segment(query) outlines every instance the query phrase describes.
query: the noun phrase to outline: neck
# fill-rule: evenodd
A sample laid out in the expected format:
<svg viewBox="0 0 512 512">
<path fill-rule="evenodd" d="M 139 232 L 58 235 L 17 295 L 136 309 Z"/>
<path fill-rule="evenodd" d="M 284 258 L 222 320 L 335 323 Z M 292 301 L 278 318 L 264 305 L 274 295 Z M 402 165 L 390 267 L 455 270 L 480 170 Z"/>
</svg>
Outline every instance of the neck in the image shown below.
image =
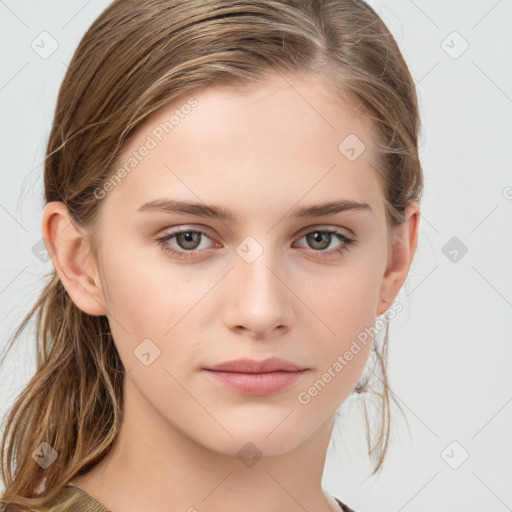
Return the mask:
<svg viewBox="0 0 512 512">
<path fill-rule="evenodd" d="M 72 483 L 97 499 L 112 512 L 138 512 L 145 509 L 154 512 L 167 512 L 171 510 L 225 512 L 286 512 L 312 510 L 323 512 L 339 511 L 340 507 L 332 497 L 322 489 L 321 481 L 334 418 L 324 424 L 302 444 L 283 453 L 266 455 L 255 446 L 265 446 L 262 441 L 254 443 L 235 442 L 224 432 L 226 449 L 216 451 L 199 443 L 171 425 L 144 401 L 127 379 L 127 389 L 123 422 L 115 445 L 103 460 L 87 473 L 73 479 Z"/>
</svg>

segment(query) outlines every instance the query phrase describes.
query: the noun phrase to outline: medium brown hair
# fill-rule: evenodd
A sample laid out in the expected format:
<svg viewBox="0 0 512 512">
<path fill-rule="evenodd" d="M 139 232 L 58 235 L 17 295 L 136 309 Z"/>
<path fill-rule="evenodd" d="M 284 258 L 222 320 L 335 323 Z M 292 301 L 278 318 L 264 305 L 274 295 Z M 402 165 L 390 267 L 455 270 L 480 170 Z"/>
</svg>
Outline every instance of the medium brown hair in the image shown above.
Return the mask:
<svg viewBox="0 0 512 512">
<path fill-rule="evenodd" d="M 161 106 L 186 93 L 220 83 L 241 86 L 264 82 L 269 71 L 287 75 L 305 72 L 318 73 L 342 98 L 351 98 L 375 124 L 380 162 L 377 172 L 383 188 L 389 230 L 404 221 L 404 209 L 410 201 L 421 199 L 423 177 L 418 155 L 419 114 L 414 82 L 394 37 L 373 9 L 361 0 L 116 0 L 96 19 L 80 41 L 61 85 L 47 149 L 44 170 L 45 200 L 65 203 L 78 227 L 94 226 L 102 204 L 93 193 L 111 177 L 118 157 L 139 125 Z M 12 336 L 8 348 L 35 316 L 36 320 L 37 370 L 16 400 L 6 418 L 2 449 L 2 476 L 6 489 L 0 504 L 0 510 L 29 510 L 47 505 L 70 479 L 89 470 L 109 452 L 122 424 L 124 369 L 114 344 L 106 316 L 91 316 L 76 308 L 54 269 L 38 300 Z M 367 379 L 361 379 L 354 391 L 361 394 L 370 391 L 380 397 L 382 406 L 381 423 L 375 444 L 367 443 L 376 472 L 382 466 L 389 438 L 389 388 L 386 372 L 388 324 L 383 345 L 376 339 L 371 348 L 381 372 L 381 391 L 369 390 Z M 42 443 L 47 443 L 59 454 L 56 460 L 44 469 L 31 456 Z"/>
</svg>

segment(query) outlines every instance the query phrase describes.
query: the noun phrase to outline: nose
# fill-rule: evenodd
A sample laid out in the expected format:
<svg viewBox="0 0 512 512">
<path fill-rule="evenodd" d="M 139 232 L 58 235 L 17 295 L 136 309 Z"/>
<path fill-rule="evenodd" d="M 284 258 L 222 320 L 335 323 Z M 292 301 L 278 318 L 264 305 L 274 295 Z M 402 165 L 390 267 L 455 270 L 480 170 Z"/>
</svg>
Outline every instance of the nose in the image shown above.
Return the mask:
<svg viewBox="0 0 512 512">
<path fill-rule="evenodd" d="M 271 250 L 266 249 L 253 260 L 244 258 L 243 252 L 234 256 L 234 267 L 228 276 L 228 297 L 225 303 L 223 314 L 223 321 L 229 329 L 251 335 L 257 339 L 264 339 L 287 332 L 290 328 L 295 318 L 294 305 L 294 295 L 290 290 L 287 281 L 288 276 L 282 264 L 277 261 Z"/>
</svg>

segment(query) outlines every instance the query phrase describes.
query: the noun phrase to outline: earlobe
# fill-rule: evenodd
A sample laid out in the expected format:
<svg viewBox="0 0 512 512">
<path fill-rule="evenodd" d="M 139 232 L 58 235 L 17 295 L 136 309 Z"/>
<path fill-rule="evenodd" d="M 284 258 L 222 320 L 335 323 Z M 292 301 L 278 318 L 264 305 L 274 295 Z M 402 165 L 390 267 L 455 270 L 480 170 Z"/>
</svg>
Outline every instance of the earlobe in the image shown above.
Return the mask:
<svg viewBox="0 0 512 512">
<path fill-rule="evenodd" d="M 43 239 L 48 253 L 64 287 L 76 306 L 85 313 L 96 316 L 106 315 L 100 280 L 97 271 L 97 266 L 93 255 L 89 253 L 89 242 L 86 234 L 81 232 L 72 221 L 67 206 L 61 202 L 50 202 L 44 207 L 42 222 L 42 229 Z"/>
<path fill-rule="evenodd" d="M 383 277 L 380 290 L 379 301 L 376 313 L 378 316 L 385 313 L 395 299 L 407 277 L 417 247 L 419 227 L 420 209 L 418 202 L 412 201 L 405 209 L 404 215 L 405 217 L 404 222 L 396 226 L 388 264 Z"/>
</svg>

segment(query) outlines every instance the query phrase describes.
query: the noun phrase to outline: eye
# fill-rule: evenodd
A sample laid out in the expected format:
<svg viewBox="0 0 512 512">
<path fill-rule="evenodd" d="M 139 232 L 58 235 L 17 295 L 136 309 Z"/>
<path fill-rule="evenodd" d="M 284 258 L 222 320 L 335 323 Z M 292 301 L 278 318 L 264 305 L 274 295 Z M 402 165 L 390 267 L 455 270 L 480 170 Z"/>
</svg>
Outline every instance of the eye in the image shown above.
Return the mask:
<svg viewBox="0 0 512 512">
<path fill-rule="evenodd" d="M 355 240 L 347 236 L 343 233 L 333 228 L 327 229 L 320 229 L 308 232 L 301 239 L 301 240 L 305 238 L 308 245 L 317 253 L 322 257 L 334 257 L 347 250 L 355 244 Z M 333 249 L 326 251 L 325 249 L 331 246 L 332 242 L 337 240 L 342 243 Z"/>
<path fill-rule="evenodd" d="M 166 253 L 178 258 L 190 258 L 195 256 L 199 253 L 210 253 L 214 248 L 201 247 L 202 243 L 205 239 L 212 240 L 207 233 L 201 230 L 185 229 L 178 229 L 157 239 L 158 243 Z M 321 257 L 329 258 L 338 256 L 355 244 L 355 240 L 347 236 L 343 233 L 333 228 L 327 229 L 319 229 L 306 233 L 300 240 L 305 239 L 312 252 L 316 253 Z M 336 240 L 342 243 L 329 250 L 325 250 L 333 244 Z M 176 245 L 170 243 L 174 238 Z M 215 247 L 221 247 L 217 242 Z"/>
<path fill-rule="evenodd" d="M 203 238 L 211 239 L 205 231 L 188 229 L 178 229 L 157 239 L 157 241 L 164 251 L 177 257 L 185 257 L 183 258 L 193 257 L 200 250 L 204 252 L 205 247 L 200 247 Z M 176 239 L 177 248 L 169 243 L 172 239 Z"/>
</svg>

